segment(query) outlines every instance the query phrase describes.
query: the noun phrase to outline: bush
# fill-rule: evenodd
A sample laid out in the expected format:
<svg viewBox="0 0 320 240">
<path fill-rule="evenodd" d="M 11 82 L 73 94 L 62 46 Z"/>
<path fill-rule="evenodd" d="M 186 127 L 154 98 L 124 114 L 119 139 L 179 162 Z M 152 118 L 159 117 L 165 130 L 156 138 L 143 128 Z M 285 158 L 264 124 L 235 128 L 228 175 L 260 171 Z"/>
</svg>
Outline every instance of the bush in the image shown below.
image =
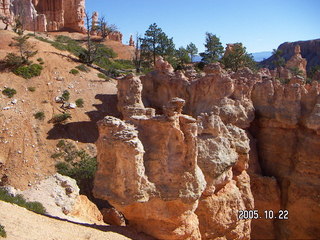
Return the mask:
<svg viewBox="0 0 320 240">
<path fill-rule="evenodd" d="M 60 148 L 64 146 L 66 145 L 64 144 L 66 144 L 64 140 L 59 140 L 58 144 L 56 145 L 59 149 Z"/>
<path fill-rule="evenodd" d="M 54 117 L 47 122 L 50 123 L 56 124 L 63 123 L 69 119 L 71 119 L 72 118 L 70 113 L 64 113 L 62 114 L 57 114 L 53 116 Z"/>
<path fill-rule="evenodd" d="M 56 164 L 57 172 L 63 175 L 68 176 L 75 179 L 82 193 L 90 189 L 97 167 L 97 162 L 96 158 L 91 156 L 84 150 L 77 150 L 76 146 L 69 142 L 65 142 L 64 140 L 60 140 L 57 146 L 60 150 L 60 151 L 54 154 L 60 154 L 61 161 Z"/>
<path fill-rule="evenodd" d="M 51 44 L 55 47 L 58 48 L 56 49 L 68 51 L 72 53 L 77 56 L 85 49 L 79 45 L 81 44 L 69 37 L 61 35 L 57 35 L 55 40 L 57 40 Z"/>
<path fill-rule="evenodd" d="M 6 88 L 2 91 L 3 95 L 4 95 L 10 98 L 12 98 L 17 92 L 15 89 L 11 88 Z"/>
<path fill-rule="evenodd" d="M 38 36 L 35 36 L 35 40 L 36 39 L 43 42 L 52 43 L 52 41 L 48 39 Z"/>
<path fill-rule="evenodd" d="M 77 99 L 75 102 L 77 107 L 82 108 L 84 105 L 84 100 L 81 98 Z"/>
<path fill-rule="evenodd" d="M 38 112 L 34 114 L 35 119 L 42 120 L 40 121 L 44 120 L 45 116 L 44 112 Z"/>
<path fill-rule="evenodd" d="M 39 64 L 43 65 L 44 63 L 43 59 L 42 58 L 38 58 L 37 60 L 39 63 Z"/>
<path fill-rule="evenodd" d="M 97 76 L 102 79 L 109 80 L 110 78 L 109 77 L 102 73 L 98 73 Z"/>
<path fill-rule="evenodd" d="M 71 69 L 69 73 L 70 73 L 74 75 L 79 74 L 79 71 L 76 69 Z"/>
<path fill-rule="evenodd" d="M 46 211 L 42 204 L 38 202 L 27 202 L 22 195 L 18 195 L 14 196 L 10 195 L 5 189 L 1 189 L 0 187 L 0 200 L 3 201 L 7 202 L 12 203 L 25 208 L 31 211 L 41 214 L 45 214 L 46 212 Z"/>
<path fill-rule="evenodd" d="M 83 64 L 76 66 L 77 69 L 83 72 L 90 72 L 90 68 L 89 68 Z"/>
<path fill-rule="evenodd" d="M 4 228 L 5 227 L 0 224 L 0 237 L 6 238 L 7 237 L 6 232 Z"/>
<path fill-rule="evenodd" d="M 41 72 L 43 68 L 41 65 L 37 64 L 33 64 L 29 66 L 21 66 L 13 70 L 13 72 L 17 75 L 22 77 L 26 79 L 29 79 L 36 76 L 40 76 Z"/>
<path fill-rule="evenodd" d="M 6 67 L 7 67 L 11 69 L 14 69 L 19 67 L 23 65 L 23 59 L 19 56 L 13 53 L 8 53 L 5 58 L 4 63 L 5 61 Z"/>
<path fill-rule="evenodd" d="M 70 92 L 68 90 L 64 90 L 62 96 L 60 97 L 62 97 L 64 101 L 68 101 L 70 98 Z"/>
<path fill-rule="evenodd" d="M 28 90 L 31 92 L 35 92 L 36 88 L 34 87 L 28 87 Z"/>
</svg>

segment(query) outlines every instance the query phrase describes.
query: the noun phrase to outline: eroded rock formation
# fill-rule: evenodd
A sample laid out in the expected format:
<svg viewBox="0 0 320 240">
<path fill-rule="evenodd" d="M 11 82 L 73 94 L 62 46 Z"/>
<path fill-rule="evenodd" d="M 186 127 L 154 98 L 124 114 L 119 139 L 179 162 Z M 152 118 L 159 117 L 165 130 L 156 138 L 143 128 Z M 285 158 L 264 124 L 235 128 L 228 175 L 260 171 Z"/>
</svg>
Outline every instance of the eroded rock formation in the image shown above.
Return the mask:
<svg viewBox="0 0 320 240">
<path fill-rule="evenodd" d="M 223 121 L 230 123 L 243 128 L 249 127 L 251 122 L 254 118 L 254 109 L 250 97 L 251 90 L 258 77 L 253 74 L 249 69 L 245 69 L 231 76 L 217 64 L 212 64 L 205 69 L 206 75 L 196 78 L 187 76 L 181 71 L 174 72 L 171 65 L 159 58 L 156 64 L 156 71 L 152 72 L 140 78 L 143 84 L 143 91 L 142 95 L 146 105 L 161 109 L 162 105 L 174 97 L 179 97 L 186 100 L 186 105 L 183 111 L 192 116 L 196 117 L 202 113 L 209 113 L 213 111 L 220 116 Z M 247 74 L 249 78 L 240 77 Z"/>
<path fill-rule="evenodd" d="M 160 239 L 251 239 L 314 239 L 320 235 L 319 181 L 320 131 L 320 88 L 318 83 L 306 84 L 303 77 L 291 76 L 288 83 L 279 83 L 266 68 L 254 73 L 245 67 L 235 73 L 228 73 L 217 64 L 208 65 L 201 75 L 189 69 L 185 71 L 174 71 L 169 63 L 160 58 L 156 62 L 154 71 L 140 78 L 130 74 L 118 81 L 118 108 L 126 122 L 109 116 L 99 123 L 98 159 L 99 167 L 95 184 L 95 192 L 96 196 L 107 200 L 128 219 L 130 225 Z M 260 219 L 239 219 L 239 210 L 258 210 Z M 272 211 L 278 218 L 280 209 L 288 211 L 288 220 L 266 219 L 265 211 Z M 296 60 L 287 64 L 305 63 L 301 58 L 297 47 Z M 107 178 L 113 180 L 107 183 Z"/>
<path fill-rule="evenodd" d="M 286 42 L 282 44 L 277 48 L 283 52 L 282 57 L 284 57 L 285 61 L 288 61 L 291 57 L 295 55 L 295 48 L 298 44 L 299 45 L 301 49 L 301 56 L 307 60 L 307 70 L 310 70 L 312 66 L 320 65 L 320 39 L 317 39 L 313 40 L 304 41 L 290 42 Z M 273 61 L 275 60 L 275 56 L 271 56 L 271 57 L 261 62 L 261 65 L 267 67 L 274 67 Z"/>
<path fill-rule="evenodd" d="M 0 0 L 0 14 L 8 16 L 12 19 L 16 16 L 20 16 L 24 29 L 32 31 L 38 31 L 42 32 L 47 31 L 54 31 L 67 30 L 79 32 L 83 32 L 85 30 L 84 26 L 85 6 L 85 0 L 10 0 Z"/>
<path fill-rule="evenodd" d="M 95 178 L 94 193 L 96 197 L 107 200 L 128 219 L 130 225 L 159 239 L 218 239 L 222 236 L 227 236 L 236 239 L 248 239 L 250 235 L 250 220 L 238 220 L 238 211 L 242 209 L 253 209 L 253 200 L 250 188 L 250 180 L 246 170 L 248 166 L 249 141 L 244 131 L 232 124 L 224 124 L 219 115 L 219 109 L 213 108 L 214 112 L 207 114 L 202 114 L 197 120 L 187 115 L 182 114 L 185 102 L 182 98 L 172 97 L 161 109 L 163 115 L 155 115 L 155 111 L 150 108 L 145 108 L 141 98 L 142 86 L 139 78 L 129 74 L 118 82 L 118 108 L 127 122 L 111 117 L 107 117 L 98 124 L 100 136 L 97 143 L 99 168 Z M 156 65 L 159 72 L 165 74 L 174 74 L 171 66 L 159 58 Z M 106 182 L 106 178 L 113 181 Z M 224 207 L 217 208 L 217 204 Z M 218 71 L 223 71 L 218 67 Z"/>
<path fill-rule="evenodd" d="M 297 83 L 293 84 L 283 85 L 276 81 L 269 79 L 255 85 L 252 95 L 252 99 L 257 113 L 255 130 L 253 131 L 258 141 L 258 150 L 261 167 L 266 176 L 274 176 L 277 180 L 281 191 L 280 207 L 289 211 L 289 219 L 285 221 L 275 221 L 277 239 L 313 239 L 320 235 L 320 229 L 315 226 L 320 226 L 320 220 L 319 216 L 320 212 L 319 204 L 320 188 L 319 174 L 320 138 L 320 104 L 319 86 L 317 82 L 313 82 L 312 86 L 307 86 Z M 277 190 L 269 190 L 274 194 L 278 195 Z M 272 189 L 274 184 L 269 184 L 268 188 Z"/>
</svg>

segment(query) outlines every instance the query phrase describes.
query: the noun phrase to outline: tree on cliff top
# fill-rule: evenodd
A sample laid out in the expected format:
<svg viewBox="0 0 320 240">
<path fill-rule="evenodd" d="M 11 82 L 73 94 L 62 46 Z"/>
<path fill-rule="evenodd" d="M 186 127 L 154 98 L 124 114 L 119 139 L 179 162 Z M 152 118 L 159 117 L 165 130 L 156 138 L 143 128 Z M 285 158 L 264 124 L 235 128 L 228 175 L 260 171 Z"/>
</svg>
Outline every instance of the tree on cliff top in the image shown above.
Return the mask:
<svg viewBox="0 0 320 240">
<path fill-rule="evenodd" d="M 226 53 L 221 60 L 221 61 L 225 67 L 225 68 L 230 69 L 235 72 L 239 69 L 245 67 L 252 69 L 252 70 L 256 68 L 256 63 L 254 60 L 252 55 L 246 52 L 246 48 L 244 47 L 242 43 L 234 43 L 231 51 Z"/>
<path fill-rule="evenodd" d="M 148 30 L 145 33 L 144 38 L 141 38 L 141 56 L 146 60 L 151 60 L 155 65 L 156 60 L 156 56 L 161 56 L 166 60 L 170 61 L 170 60 L 175 53 L 175 46 L 172 38 L 168 38 L 168 36 L 163 32 L 161 28 L 158 27 L 156 23 L 155 23 L 151 25 L 150 25 Z"/>
<path fill-rule="evenodd" d="M 206 35 L 205 52 L 199 54 L 202 58 L 202 62 L 209 63 L 215 62 L 219 61 L 224 51 L 224 49 L 221 43 L 219 38 L 215 35 L 211 33 L 207 32 L 206 31 Z"/>
<path fill-rule="evenodd" d="M 186 50 L 190 55 L 191 61 L 192 63 L 193 61 L 193 57 L 198 53 L 198 49 L 195 44 L 191 42 L 191 43 L 187 45 Z"/>
</svg>

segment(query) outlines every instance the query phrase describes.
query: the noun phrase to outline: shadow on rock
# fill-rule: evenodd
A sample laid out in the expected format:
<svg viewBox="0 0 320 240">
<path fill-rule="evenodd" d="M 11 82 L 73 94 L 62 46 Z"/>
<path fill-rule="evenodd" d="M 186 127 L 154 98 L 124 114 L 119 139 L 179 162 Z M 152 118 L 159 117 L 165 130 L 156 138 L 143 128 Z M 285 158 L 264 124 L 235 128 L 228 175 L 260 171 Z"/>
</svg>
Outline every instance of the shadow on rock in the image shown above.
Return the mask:
<svg viewBox="0 0 320 240">
<path fill-rule="evenodd" d="M 99 135 L 97 127 L 97 122 L 102 119 L 106 116 L 120 117 L 121 115 L 117 109 L 117 102 L 118 102 L 116 94 L 98 94 L 94 97 L 103 103 L 93 105 L 97 110 L 86 112 L 89 117 L 91 121 L 87 121 L 71 122 L 64 124 L 58 124 L 54 125 L 52 129 L 48 133 L 47 139 L 69 139 L 80 142 L 85 143 L 94 143 L 98 139 Z"/>
</svg>

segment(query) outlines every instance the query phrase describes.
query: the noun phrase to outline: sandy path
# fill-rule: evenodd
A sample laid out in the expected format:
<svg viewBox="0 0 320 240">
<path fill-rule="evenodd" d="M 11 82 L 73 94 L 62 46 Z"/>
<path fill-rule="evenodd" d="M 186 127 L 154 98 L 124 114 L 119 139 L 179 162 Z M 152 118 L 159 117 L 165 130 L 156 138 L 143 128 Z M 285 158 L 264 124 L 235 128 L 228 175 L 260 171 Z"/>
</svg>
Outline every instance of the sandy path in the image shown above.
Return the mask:
<svg viewBox="0 0 320 240">
<path fill-rule="evenodd" d="M 130 231 L 129 229 L 122 227 L 90 225 L 86 226 L 56 219 L 36 214 L 18 206 L 0 201 L 0 224 L 4 226 L 7 234 L 6 240 L 103 240 L 123 240 L 128 239 L 147 240 L 151 240 L 151 238 L 138 235 Z"/>
</svg>

